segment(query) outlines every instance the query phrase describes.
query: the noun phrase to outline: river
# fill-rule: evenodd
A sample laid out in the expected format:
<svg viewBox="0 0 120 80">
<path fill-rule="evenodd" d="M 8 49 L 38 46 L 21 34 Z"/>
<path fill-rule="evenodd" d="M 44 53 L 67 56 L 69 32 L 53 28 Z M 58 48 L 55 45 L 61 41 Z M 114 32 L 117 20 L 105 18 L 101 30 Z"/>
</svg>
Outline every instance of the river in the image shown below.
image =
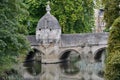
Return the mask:
<svg viewBox="0 0 120 80">
<path fill-rule="evenodd" d="M 94 62 L 92 63 L 91 61 L 91 63 L 85 60 L 84 60 L 74 58 L 72 59 L 63 61 L 65 62 L 51 64 L 41 63 L 41 61 L 36 61 L 28 62 L 24 64 L 24 70 L 22 74 L 25 79 L 26 80 L 104 80 L 103 77 L 104 73 L 103 71 L 104 67 L 104 63 L 102 62 Z"/>
</svg>

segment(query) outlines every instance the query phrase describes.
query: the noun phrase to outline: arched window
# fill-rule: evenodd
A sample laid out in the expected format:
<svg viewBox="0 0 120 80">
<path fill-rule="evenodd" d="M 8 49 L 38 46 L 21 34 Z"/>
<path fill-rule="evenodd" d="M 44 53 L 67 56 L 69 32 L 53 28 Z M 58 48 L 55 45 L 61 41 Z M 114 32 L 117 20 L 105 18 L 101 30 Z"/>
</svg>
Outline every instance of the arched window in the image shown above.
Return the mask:
<svg viewBox="0 0 120 80">
<path fill-rule="evenodd" d="M 38 30 L 41 31 L 41 28 Z"/>
<path fill-rule="evenodd" d="M 52 29 L 49 30 L 52 31 Z"/>
</svg>

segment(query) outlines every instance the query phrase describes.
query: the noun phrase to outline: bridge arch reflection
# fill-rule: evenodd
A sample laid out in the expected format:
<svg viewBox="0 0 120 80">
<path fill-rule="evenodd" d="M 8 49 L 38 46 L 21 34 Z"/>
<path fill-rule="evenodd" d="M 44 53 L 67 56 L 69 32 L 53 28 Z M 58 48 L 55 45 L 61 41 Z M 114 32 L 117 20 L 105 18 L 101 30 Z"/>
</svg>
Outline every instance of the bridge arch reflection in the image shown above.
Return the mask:
<svg viewBox="0 0 120 80">
<path fill-rule="evenodd" d="M 67 50 L 66 50 L 61 53 L 62 54 L 59 59 L 64 61 L 62 62 L 64 63 L 60 63 L 61 72 L 65 74 L 66 75 L 71 75 L 69 76 L 74 75 L 75 75 L 80 72 L 79 66 L 78 68 L 76 65 L 76 63 L 81 60 L 81 58 L 80 53 L 75 50 L 71 49 Z"/>
<path fill-rule="evenodd" d="M 24 66 L 26 71 L 29 75 L 34 76 L 39 75 L 42 71 L 41 67 L 42 68 L 41 62 L 42 56 L 43 55 L 45 54 L 41 51 L 37 49 L 34 48 L 30 51 L 29 51 L 25 59 L 23 66 Z"/>
</svg>

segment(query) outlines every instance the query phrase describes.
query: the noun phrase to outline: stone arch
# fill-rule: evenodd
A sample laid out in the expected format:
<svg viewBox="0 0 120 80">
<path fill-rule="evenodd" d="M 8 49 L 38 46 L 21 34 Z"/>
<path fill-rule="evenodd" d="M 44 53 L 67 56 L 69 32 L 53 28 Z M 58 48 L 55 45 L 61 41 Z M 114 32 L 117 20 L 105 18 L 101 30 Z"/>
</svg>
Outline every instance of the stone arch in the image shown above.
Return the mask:
<svg viewBox="0 0 120 80">
<path fill-rule="evenodd" d="M 103 78 L 104 74 L 104 70 L 105 64 L 104 66 L 106 54 L 106 47 L 101 47 L 103 48 L 99 48 L 99 49 L 95 51 L 94 55 L 94 59 L 95 63 L 94 63 L 96 71 L 95 69 L 95 71 L 97 76 Z"/>
<path fill-rule="evenodd" d="M 101 62 L 100 57 L 101 59 L 103 52 L 105 56 L 106 54 L 105 55 L 106 49 L 106 47 L 103 47 L 101 48 L 96 51 L 95 50 L 94 56 L 94 60 L 97 62 Z"/>
<path fill-rule="evenodd" d="M 74 49 L 68 49 L 63 51 L 62 51 L 59 56 L 59 59 L 64 59 L 68 58 L 70 54 L 72 51 L 77 53 L 81 59 L 80 53 L 76 50 Z"/>
<path fill-rule="evenodd" d="M 68 49 L 61 52 L 60 54 L 62 54 L 59 57 L 60 60 L 64 61 L 60 64 L 61 73 L 63 73 L 64 75 L 67 75 L 67 76 L 74 76 L 77 75 L 80 72 L 80 70 L 78 66 L 76 66 L 76 64 L 81 59 L 80 53 L 74 49 Z M 71 55 L 71 54 L 75 54 L 75 55 Z M 77 56 L 76 54 L 78 54 Z M 72 56 L 72 57 L 71 56 Z M 71 58 L 70 58 L 71 57 Z"/>
<path fill-rule="evenodd" d="M 29 54 L 26 55 L 25 61 L 32 61 L 33 59 L 36 55 L 41 58 L 42 57 L 40 56 L 45 54 L 41 51 L 35 48 L 31 48 L 33 49 L 27 53 Z"/>
<path fill-rule="evenodd" d="M 26 56 L 23 66 L 26 67 L 25 70 L 27 73 L 28 74 L 32 76 L 37 76 L 41 74 L 42 70 L 41 68 L 42 68 L 41 62 L 42 56 L 40 56 L 45 54 L 41 51 L 35 48 L 34 47 L 31 51 L 30 50 Z"/>
</svg>

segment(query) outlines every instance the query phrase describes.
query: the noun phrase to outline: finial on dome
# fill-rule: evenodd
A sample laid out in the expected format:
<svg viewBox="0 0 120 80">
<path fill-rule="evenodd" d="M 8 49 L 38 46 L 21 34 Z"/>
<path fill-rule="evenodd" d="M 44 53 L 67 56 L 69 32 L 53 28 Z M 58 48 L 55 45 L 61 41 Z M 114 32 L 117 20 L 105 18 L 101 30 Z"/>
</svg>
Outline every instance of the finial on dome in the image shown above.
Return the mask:
<svg viewBox="0 0 120 80">
<path fill-rule="evenodd" d="M 47 4 L 46 9 L 47 13 L 51 14 L 50 13 L 50 9 L 51 11 L 50 5 L 50 1 L 48 1 Z"/>
</svg>

